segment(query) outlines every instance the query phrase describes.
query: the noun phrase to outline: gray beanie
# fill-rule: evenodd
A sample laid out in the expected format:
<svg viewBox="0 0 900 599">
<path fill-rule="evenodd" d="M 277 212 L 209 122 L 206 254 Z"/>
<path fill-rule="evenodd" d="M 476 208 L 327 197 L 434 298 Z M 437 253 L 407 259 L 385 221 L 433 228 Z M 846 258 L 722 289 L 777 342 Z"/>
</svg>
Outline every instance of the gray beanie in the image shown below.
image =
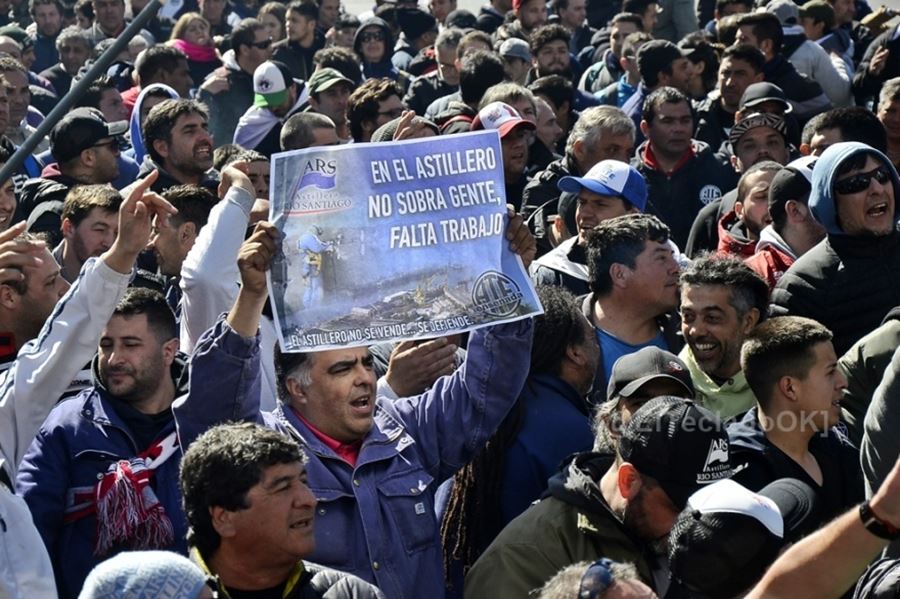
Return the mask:
<svg viewBox="0 0 900 599">
<path fill-rule="evenodd" d="M 79 596 L 79 599 L 109 599 L 125 597 L 132 599 L 196 599 L 205 585 L 206 578 L 202 571 L 188 559 L 176 553 L 164 551 L 134 551 L 122 553 L 97 565 L 90 573 Z"/>
</svg>

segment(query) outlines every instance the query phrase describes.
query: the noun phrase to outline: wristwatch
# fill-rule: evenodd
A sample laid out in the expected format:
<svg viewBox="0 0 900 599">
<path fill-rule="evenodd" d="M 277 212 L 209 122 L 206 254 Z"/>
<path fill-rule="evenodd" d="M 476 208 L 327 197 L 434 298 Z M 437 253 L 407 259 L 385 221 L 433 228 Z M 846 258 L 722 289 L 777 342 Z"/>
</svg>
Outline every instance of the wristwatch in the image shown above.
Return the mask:
<svg viewBox="0 0 900 599">
<path fill-rule="evenodd" d="M 859 507 L 859 511 L 860 517 L 866 529 L 876 536 L 888 540 L 894 540 L 900 538 L 900 530 L 893 525 L 879 518 L 872 510 L 868 501 L 864 501 Z"/>
</svg>

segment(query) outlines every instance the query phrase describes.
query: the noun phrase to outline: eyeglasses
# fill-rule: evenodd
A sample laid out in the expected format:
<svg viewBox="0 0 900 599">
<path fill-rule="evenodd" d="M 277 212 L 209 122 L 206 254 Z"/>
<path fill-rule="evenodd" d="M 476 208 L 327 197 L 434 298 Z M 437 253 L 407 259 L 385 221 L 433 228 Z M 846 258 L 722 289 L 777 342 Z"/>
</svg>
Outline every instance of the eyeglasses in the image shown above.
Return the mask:
<svg viewBox="0 0 900 599">
<path fill-rule="evenodd" d="M 834 185 L 834 189 L 837 193 L 844 194 L 852 194 L 861 192 L 868 189 L 873 178 L 880 184 L 887 184 L 892 178 L 890 171 L 885 165 L 882 165 L 871 171 L 857 174 L 842 180 L 837 181 Z"/>
<path fill-rule="evenodd" d="M 399 118 L 402 114 L 405 108 L 395 108 L 390 110 L 380 111 L 376 114 L 383 116 L 388 116 L 392 119 Z"/>
<path fill-rule="evenodd" d="M 120 151 L 120 145 L 117 139 L 114 138 L 106 142 L 101 143 L 97 143 L 90 147 L 94 148 L 105 147 L 109 147 L 111 151 L 116 152 Z"/>
<path fill-rule="evenodd" d="M 597 599 L 613 584 L 614 580 L 611 570 L 614 562 L 607 558 L 601 558 L 590 565 L 585 572 L 580 581 L 577 599 Z"/>
<path fill-rule="evenodd" d="M 361 34 L 360 38 L 362 42 L 383 41 L 385 39 L 382 33 L 378 32 L 369 32 Z"/>
<path fill-rule="evenodd" d="M 254 42 L 249 44 L 249 45 L 258 49 L 263 50 L 268 49 L 272 45 L 273 41 L 271 37 L 259 42 Z"/>
</svg>

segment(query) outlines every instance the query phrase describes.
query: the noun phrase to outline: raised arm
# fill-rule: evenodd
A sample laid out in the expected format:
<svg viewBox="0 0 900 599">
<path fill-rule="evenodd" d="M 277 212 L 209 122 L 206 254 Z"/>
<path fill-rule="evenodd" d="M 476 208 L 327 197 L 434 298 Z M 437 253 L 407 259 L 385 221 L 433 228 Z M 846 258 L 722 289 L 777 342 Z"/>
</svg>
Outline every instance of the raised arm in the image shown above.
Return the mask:
<svg viewBox="0 0 900 599">
<path fill-rule="evenodd" d="M 206 226 L 202 228 L 182 267 L 180 285 L 183 292 L 180 340 L 180 350 L 190 354 L 202 334 L 214 325 L 220 315 L 231 307 L 238 293 L 239 273 L 237 267 L 237 255 L 245 236 L 254 202 L 254 189 L 248 177 L 241 169 L 241 163 L 233 163 L 224 169 L 218 192 L 222 200 L 212 209 Z"/>
<path fill-rule="evenodd" d="M 76 282 L 56 305 L 37 337 L 22 346 L 13 365 L 0 380 L 0 460 L 11 480 L 15 477 L 16 467 L 41 424 L 76 374 L 91 358 L 96 351 L 101 332 L 128 286 L 137 255 L 145 248 L 150 236 L 152 218 L 157 214 L 163 218 L 175 212 L 174 208 L 159 195 L 146 192 L 157 176 L 152 174 L 137 185 L 121 205 L 119 213 L 119 234 L 112 247 L 97 260 L 89 260 L 84 266 Z M 22 232 L 21 227 L 15 227 L 0 236 L 0 280 L 7 282 L 16 276 L 8 268 L 16 266 L 12 254 L 21 254 L 18 266 L 24 265 L 21 258 L 34 259 L 35 246 L 19 241 L 9 245 L 10 240 Z"/>
<path fill-rule="evenodd" d="M 258 331 L 262 310 L 267 297 L 266 273 L 277 250 L 278 229 L 266 222 L 260 222 L 252 235 L 241 247 L 237 259 L 242 285 L 230 312 L 200 338 L 190 359 L 190 378 L 188 394 L 174 402 L 173 407 L 181 445 L 185 448 L 198 436 L 213 426 L 228 421 L 261 421 L 260 406 L 260 349 Z"/>
</svg>

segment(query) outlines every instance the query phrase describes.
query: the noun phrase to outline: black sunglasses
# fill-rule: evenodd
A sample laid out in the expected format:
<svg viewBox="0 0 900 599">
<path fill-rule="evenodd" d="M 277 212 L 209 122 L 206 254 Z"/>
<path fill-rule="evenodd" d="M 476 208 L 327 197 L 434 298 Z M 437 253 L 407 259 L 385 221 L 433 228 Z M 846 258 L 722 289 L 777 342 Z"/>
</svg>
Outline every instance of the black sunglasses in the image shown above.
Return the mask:
<svg viewBox="0 0 900 599">
<path fill-rule="evenodd" d="M 266 40 L 250 43 L 249 45 L 261 50 L 265 50 L 271 46 L 273 42 L 271 37 Z"/>
<path fill-rule="evenodd" d="M 384 41 L 384 37 L 382 33 L 378 32 L 369 32 L 361 34 L 360 38 L 362 42 L 380 41 Z"/>
<path fill-rule="evenodd" d="M 857 174 L 838 181 L 834 185 L 834 189 L 837 193 L 844 194 L 852 194 L 861 192 L 868 189 L 873 178 L 880 184 L 884 185 L 891 181 L 892 177 L 890 171 L 884 164 L 871 171 Z"/>
<path fill-rule="evenodd" d="M 585 572 L 580 581 L 577 599 L 597 599 L 613 584 L 614 578 L 611 570 L 613 565 L 613 561 L 607 558 L 601 558 L 590 565 Z"/>
<path fill-rule="evenodd" d="M 117 151 L 121 148 L 118 139 L 114 138 L 106 142 L 101 143 L 97 143 L 92 146 L 94 148 L 105 147 L 109 147 L 112 151 Z"/>
</svg>

